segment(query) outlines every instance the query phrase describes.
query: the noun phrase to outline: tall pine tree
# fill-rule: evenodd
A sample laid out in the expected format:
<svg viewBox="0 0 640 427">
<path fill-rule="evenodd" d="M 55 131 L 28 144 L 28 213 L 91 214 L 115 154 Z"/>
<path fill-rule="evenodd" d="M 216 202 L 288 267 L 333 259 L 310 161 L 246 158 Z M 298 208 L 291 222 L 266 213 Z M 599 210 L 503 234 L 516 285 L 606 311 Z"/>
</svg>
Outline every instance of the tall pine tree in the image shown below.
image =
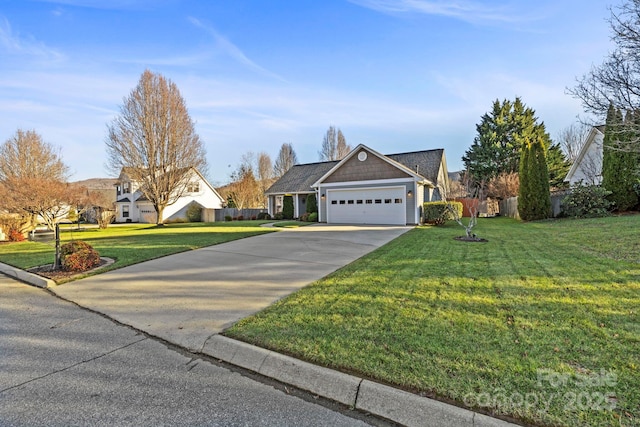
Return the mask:
<svg viewBox="0 0 640 427">
<path fill-rule="evenodd" d="M 634 208 L 638 203 L 638 195 L 635 191 L 634 185 L 637 181 L 637 170 L 640 157 L 637 153 L 619 150 L 619 146 L 626 141 L 638 137 L 635 130 L 640 122 L 640 114 L 628 112 L 624 118 L 621 111 L 610 104 L 607 116 L 603 148 L 602 186 L 611 192 L 608 198 L 618 211 L 625 211 Z"/>
<path fill-rule="evenodd" d="M 554 154 L 548 158 L 552 162 L 547 169 L 553 169 L 558 175 L 562 174 L 561 168 L 566 161 L 562 152 L 553 148 L 551 141 L 543 122 L 539 123 L 534 110 L 528 107 L 518 97 L 512 102 L 505 99 L 502 103 L 495 99 L 491 111 L 482 116 L 481 122 L 476 125 L 477 134 L 471 147 L 467 150 L 462 158 L 466 169 L 476 184 L 485 186 L 492 180 L 501 174 L 518 173 L 521 155 L 524 148 L 522 144 L 523 137 L 528 128 L 532 126 L 539 134 L 545 150 L 554 149 Z M 553 178 L 557 181 L 555 174 Z"/>
</svg>

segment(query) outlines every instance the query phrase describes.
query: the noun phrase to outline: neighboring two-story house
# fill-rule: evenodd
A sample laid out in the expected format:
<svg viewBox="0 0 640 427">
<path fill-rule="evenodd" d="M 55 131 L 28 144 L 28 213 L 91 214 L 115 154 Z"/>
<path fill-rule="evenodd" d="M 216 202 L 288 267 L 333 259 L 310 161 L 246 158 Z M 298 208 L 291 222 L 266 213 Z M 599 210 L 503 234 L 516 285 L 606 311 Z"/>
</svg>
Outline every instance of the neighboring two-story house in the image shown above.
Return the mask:
<svg viewBox="0 0 640 427">
<path fill-rule="evenodd" d="M 156 223 L 156 212 L 154 206 L 144 195 L 140 189 L 140 184 L 131 179 L 125 167 L 121 172 L 116 184 L 116 222 L 131 222 Z M 191 168 L 189 182 L 185 193 L 174 203 L 166 207 L 163 213 L 162 221 L 186 218 L 189 206 L 195 203 L 200 207 L 206 209 L 218 209 L 222 208 L 224 200 L 196 168 Z"/>
</svg>

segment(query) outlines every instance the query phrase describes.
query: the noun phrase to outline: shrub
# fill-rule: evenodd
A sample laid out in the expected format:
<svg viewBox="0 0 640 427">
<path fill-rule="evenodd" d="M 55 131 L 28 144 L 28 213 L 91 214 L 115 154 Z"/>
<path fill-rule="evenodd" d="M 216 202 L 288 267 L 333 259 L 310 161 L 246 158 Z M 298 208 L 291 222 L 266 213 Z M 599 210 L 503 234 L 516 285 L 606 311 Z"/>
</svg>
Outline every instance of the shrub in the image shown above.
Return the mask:
<svg viewBox="0 0 640 427">
<path fill-rule="evenodd" d="M 285 195 L 283 199 L 283 209 L 282 213 L 283 215 L 283 219 L 285 219 L 289 220 L 293 219 L 294 211 L 293 197 L 290 195 Z"/>
<path fill-rule="evenodd" d="M 188 219 L 184 218 L 175 218 L 173 219 L 168 219 L 163 221 L 163 224 L 173 224 L 186 223 L 190 222 Z"/>
<path fill-rule="evenodd" d="M 562 200 L 562 211 L 565 216 L 577 218 L 599 217 L 608 216 L 614 204 L 606 198 L 612 193 L 601 186 L 593 185 L 583 185 L 581 181 L 578 185 L 572 188 L 572 192 Z"/>
<path fill-rule="evenodd" d="M 308 219 L 310 214 L 306 212 L 300 216 L 300 221 L 306 222 L 310 221 Z"/>
<path fill-rule="evenodd" d="M 201 206 L 196 203 L 191 203 L 188 208 L 186 214 L 186 216 L 189 222 L 201 222 L 202 220 L 202 210 Z"/>
<path fill-rule="evenodd" d="M 313 212 L 309 214 L 308 219 L 309 222 L 318 222 L 318 214 L 317 212 Z"/>
<path fill-rule="evenodd" d="M 275 214 L 273 218 L 276 220 L 280 220 L 284 219 L 284 216 L 282 212 L 279 212 Z"/>
<path fill-rule="evenodd" d="M 252 215 L 250 219 L 252 220 L 256 220 L 257 218 L 257 216 L 256 215 Z"/>
<path fill-rule="evenodd" d="M 93 249 L 91 245 L 83 241 L 72 241 L 61 246 L 60 251 L 61 258 L 83 250 L 91 250 Z"/>
<path fill-rule="evenodd" d="M 8 233 L 7 237 L 10 242 L 20 242 L 25 240 L 24 234 L 22 233 L 18 230 L 14 228 L 13 228 L 8 231 Z"/>
<path fill-rule="evenodd" d="M 270 220 L 271 218 L 271 216 L 266 212 L 261 212 L 257 215 L 257 219 L 260 220 Z"/>
<path fill-rule="evenodd" d="M 62 268 L 67 271 L 80 272 L 88 270 L 97 266 L 100 264 L 100 255 L 93 247 L 85 242 L 79 241 L 75 241 L 66 244 L 61 247 L 61 260 Z"/>
<path fill-rule="evenodd" d="M 454 219 L 452 214 L 448 208 L 450 206 L 457 211 L 459 217 L 462 217 L 463 207 L 462 202 L 454 202 L 439 201 L 435 202 L 425 202 L 423 205 L 423 219 L 425 223 L 433 225 L 442 225 L 448 220 Z"/>
<path fill-rule="evenodd" d="M 311 193 L 313 194 L 309 194 L 306 198 L 306 212 L 310 214 L 316 212 L 317 212 L 318 208 L 317 205 L 317 201 L 315 193 Z"/>
<path fill-rule="evenodd" d="M 231 222 L 233 219 L 231 215 L 225 215 L 225 221 L 227 222 Z"/>
<path fill-rule="evenodd" d="M 239 221 L 240 221 L 244 220 L 244 216 L 242 215 L 238 215 L 236 219 Z"/>
<path fill-rule="evenodd" d="M 0 229 L 4 231 L 7 239 L 12 242 L 25 241 L 25 233 L 34 228 L 35 228 L 35 225 L 31 226 L 31 222 L 17 215 L 5 214 L 0 214 Z"/>
</svg>

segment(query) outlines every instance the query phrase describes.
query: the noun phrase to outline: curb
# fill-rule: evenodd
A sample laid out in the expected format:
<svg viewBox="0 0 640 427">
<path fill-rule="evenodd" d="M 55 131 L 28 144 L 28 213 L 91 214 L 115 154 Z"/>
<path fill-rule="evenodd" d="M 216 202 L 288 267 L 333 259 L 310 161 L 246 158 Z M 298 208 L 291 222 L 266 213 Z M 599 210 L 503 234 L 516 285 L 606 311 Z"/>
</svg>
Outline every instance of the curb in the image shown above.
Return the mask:
<svg viewBox="0 0 640 427">
<path fill-rule="evenodd" d="M 406 426 L 497 427 L 517 426 L 517 425 L 432 399 L 420 396 L 388 386 L 319 366 L 249 344 L 219 335 L 210 338 L 200 352 L 230 364 L 235 365 L 320 396 L 392 421 Z"/>
<path fill-rule="evenodd" d="M 55 281 L 20 269 L 0 262 L 0 272 L 8 276 L 16 279 L 22 282 L 27 283 L 40 288 L 46 288 L 56 286 Z"/>
</svg>

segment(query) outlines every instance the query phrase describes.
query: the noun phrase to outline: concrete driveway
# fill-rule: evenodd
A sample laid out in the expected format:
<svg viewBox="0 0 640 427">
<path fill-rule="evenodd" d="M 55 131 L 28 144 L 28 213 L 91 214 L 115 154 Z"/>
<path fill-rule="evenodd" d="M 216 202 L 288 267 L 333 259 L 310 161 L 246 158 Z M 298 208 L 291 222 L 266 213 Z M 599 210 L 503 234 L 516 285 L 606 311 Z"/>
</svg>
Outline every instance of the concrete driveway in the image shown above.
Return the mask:
<svg viewBox="0 0 640 427">
<path fill-rule="evenodd" d="M 259 311 L 287 295 L 355 260 L 401 235 L 413 227 L 383 226 L 339 226 L 320 224 L 311 226 L 284 230 L 169 256 L 120 269 L 96 276 L 50 288 L 55 293 L 64 298 L 108 316 L 116 320 L 193 351 L 201 351 L 209 338 L 227 328 L 240 319 Z"/>
</svg>

